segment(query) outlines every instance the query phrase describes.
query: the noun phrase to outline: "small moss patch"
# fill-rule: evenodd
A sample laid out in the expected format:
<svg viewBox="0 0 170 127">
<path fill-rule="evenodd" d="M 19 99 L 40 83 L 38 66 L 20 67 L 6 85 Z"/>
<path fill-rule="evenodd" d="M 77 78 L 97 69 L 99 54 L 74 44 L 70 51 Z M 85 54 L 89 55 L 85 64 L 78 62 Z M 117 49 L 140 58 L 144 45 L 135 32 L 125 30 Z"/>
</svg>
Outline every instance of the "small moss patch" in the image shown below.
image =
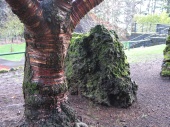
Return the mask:
<svg viewBox="0 0 170 127">
<path fill-rule="evenodd" d="M 0 73 L 5 73 L 9 71 L 7 70 L 3 69 L 5 70 L 0 70 Z"/>
<path fill-rule="evenodd" d="M 166 43 L 167 45 L 170 44 L 170 36 L 168 36 L 166 40 Z"/>
</svg>

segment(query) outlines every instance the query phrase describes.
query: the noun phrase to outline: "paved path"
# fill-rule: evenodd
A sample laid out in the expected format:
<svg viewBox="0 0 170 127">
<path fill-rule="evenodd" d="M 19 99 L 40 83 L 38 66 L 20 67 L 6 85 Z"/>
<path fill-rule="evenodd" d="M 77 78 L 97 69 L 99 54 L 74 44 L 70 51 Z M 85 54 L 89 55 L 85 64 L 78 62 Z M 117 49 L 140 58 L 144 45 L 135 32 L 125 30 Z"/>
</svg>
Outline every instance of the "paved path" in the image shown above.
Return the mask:
<svg viewBox="0 0 170 127">
<path fill-rule="evenodd" d="M 15 68 L 21 66 L 25 65 L 24 64 L 25 59 L 24 58 L 20 61 L 11 61 L 3 59 L 0 59 L 0 71 L 3 70 L 10 70 L 11 68 Z"/>
</svg>

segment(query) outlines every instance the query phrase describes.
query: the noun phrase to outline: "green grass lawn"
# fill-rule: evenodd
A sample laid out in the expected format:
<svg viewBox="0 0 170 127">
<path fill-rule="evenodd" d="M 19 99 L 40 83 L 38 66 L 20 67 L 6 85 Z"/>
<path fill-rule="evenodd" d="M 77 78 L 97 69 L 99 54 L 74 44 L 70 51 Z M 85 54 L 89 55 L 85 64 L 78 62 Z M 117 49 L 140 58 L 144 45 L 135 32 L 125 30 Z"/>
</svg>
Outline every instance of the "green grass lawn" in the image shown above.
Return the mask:
<svg viewBox="0 0 170 127">
<path fill-rule="evenodd" d="M 164 44 L 160 45 L 158 45 L 149 47 L 141 48 L 136 48 L 128 50 L 125 50 L 125 54 L 127 55 L 128 61 L 130 63 L 134 63 L 141 62 L 151 59 L 153 59 L 159 56 L 163 55 L 163 50 L 164 50 L 166 45 Z"/>
<path fill-rule="evenodd" d="M 21 43 L 23 44 L 12 44 L 0 45 L 0 54 L 8 53 L 15 52 L 24 52 L 25 50 L 25 43 Z M 20 61 L 24 56 L 24 54 L 17 54 L 13 55 L 10 55 L 0 56 L 0 58 L 13 61 Z"/>
<path fill-rule="evenodd" d="M 129 63 L 133 63 L 140 62 L 150 59 L 152 59 L 159 55 L 159 56 L 163 54 L 163 50 L 165 49 L 165 45 L 164 44 L 162 45 L 153 46 L 149 47 L 141 48 L 136 48 L 128 50 L 125 50 L 125 54 L 127 55 Z M 8 53 L 12 51 L 13 52 L 21 52 L 25 51 L 25 43 L 21 43 L 23 44 L 12 44 L 12 48 L 11 49 L 11 44 L 1 45 L 0 48 L 0 54 L 4 53 Z M 0 58 L 6 59 L 7 60 L 16 61 L 20 61 L 24 56 L 24 54 L 15 54 L 17 55 L 12 55 L 0 56 Z"/>
</svg>

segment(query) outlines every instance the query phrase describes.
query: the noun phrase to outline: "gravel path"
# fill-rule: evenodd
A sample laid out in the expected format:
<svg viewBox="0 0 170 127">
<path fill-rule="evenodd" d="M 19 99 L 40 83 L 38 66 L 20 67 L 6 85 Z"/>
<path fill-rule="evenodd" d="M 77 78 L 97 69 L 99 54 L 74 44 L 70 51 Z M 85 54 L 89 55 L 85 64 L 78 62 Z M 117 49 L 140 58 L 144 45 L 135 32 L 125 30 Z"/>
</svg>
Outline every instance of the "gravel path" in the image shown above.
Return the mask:
<svg viewBox="0 0 170 127">
<path fill-rule="evenodd" d="M 139 87 L 138 92 L 138 97 L 137 95 L 138 100 L 137 105 L 141 107 L 146 118 L 143 120 L 138 122 L 140 123 L 139 125 L 140 127 L 147 126 L 147 124 L 151 125 L 148 127 L 170 127 L 170 79 L 160 77 L 160 74 L 162 61 L 163 57 L 159 56 L 158 57 L 151 61 L 147 61 L 145 62 L 132 65 L 131 66 L 131 76 L 133 80 L 135 80 Z"/>
<path fill-rule="evenodd" d="M 9 68 L 15 68 L 21 66 L 23 66 L 25 61 L 25 59 L 23 58 L 19 61 L 11 61 L 3 59 L 0 59 L 0 71 L 2 67 L 3 69 L 3 66 L 7 66 Z"/>
<path fill-rule="evenodd" d="M 72 106 L 76 111 L 78 115 L 82 118 L 82 121 L 88 124 L 93 125 L 93 127 L 170 127 L 170 79 L 165 79 L 161 78 L 159 74 L 161 69 L 162 60 L 162 56 L 158 56 L 150 61 L 144 61 L 140 63 L 132 64 L 130 65 L 131 69 L 131 76 L 133 80 L 135 80 L 139 87 L 138 94 L 137 96 L 139 100 L 130 107 L 126 109 L 122 109 L 110 107 L 106 107 L 95 104 L 85 99 L 78 96 L 70 96 L 70 101 Z M 15 123 L 17 123 L 19 119 L 21 119 L 23 115 L 23 104 L 22 87 L 23 73 L 23 69 L 20 70 L 7 73 L 0 74 L 0 91 L 1 89 L 0 96 L 0 127 L 15 127 Z"/>
</svg>

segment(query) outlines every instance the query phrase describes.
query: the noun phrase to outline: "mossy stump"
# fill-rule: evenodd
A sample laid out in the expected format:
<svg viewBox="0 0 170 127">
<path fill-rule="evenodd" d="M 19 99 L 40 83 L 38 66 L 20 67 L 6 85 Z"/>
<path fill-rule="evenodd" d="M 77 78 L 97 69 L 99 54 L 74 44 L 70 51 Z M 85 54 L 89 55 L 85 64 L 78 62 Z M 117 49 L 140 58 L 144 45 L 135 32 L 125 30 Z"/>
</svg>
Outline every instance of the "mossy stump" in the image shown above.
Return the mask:
<svg viewBox="0 0 170 127">
<path fill-rule="evenodd" d="M 66 60 L 66 73 L 68 84 L 71 94 L 77 94 L 79 93 L 84 96 L 98 103 L 110 106 L 127 107 L 131 105 L 136 99 L 136 95 L 137 87 L 136 83 L 131 80 L 130 76 L 129 65 L 127 61 L 127 58 L 124 53 L 122 44 L 118 41 L 118 37 L 114 31 L 109 31 L 102 26 L 98 25 L 92 29 L 89 35 L 86 34 L 82 37 L 75 39 L 71 44 L 69 48 L 68 53 Z"/>
<path fill-rule="evenodd" d="M 163 53 L 164 53 L 164 58 L 162 66 L 162 69 L 160 74 L 162 75 L 160 76 L 166 77 L 170 77 L 170 35 L 168 35 L 166 42 L 166 46 Z"/>
</svg>

